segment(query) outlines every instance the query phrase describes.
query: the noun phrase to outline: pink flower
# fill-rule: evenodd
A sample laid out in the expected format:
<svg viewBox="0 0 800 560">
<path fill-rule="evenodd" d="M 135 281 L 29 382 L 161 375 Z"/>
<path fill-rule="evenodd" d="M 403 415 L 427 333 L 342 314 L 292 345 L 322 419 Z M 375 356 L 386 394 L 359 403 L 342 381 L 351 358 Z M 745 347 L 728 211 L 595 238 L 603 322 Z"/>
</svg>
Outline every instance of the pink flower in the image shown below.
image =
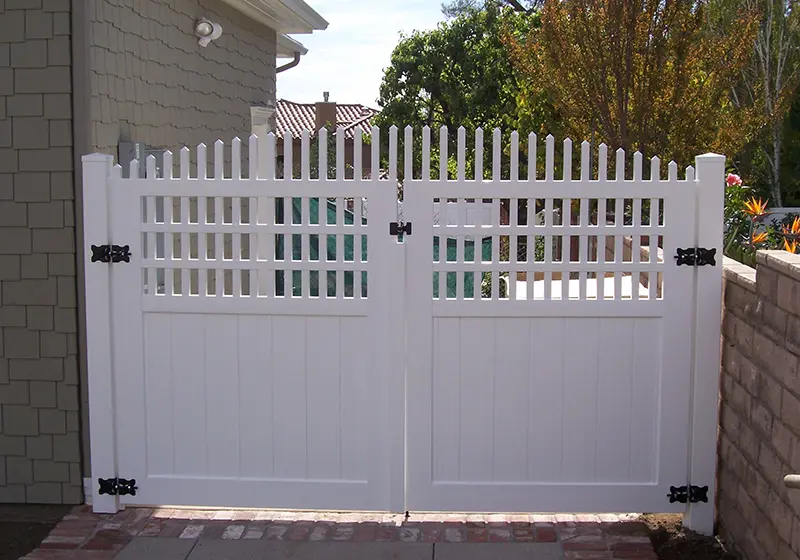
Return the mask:
<svg viewBox="0 0 800 560">
<path fill-rule="evenodd" d="M 738 187 L 742 186 L 742 180 L 739 175 L 733 174 L 728 174 L 726 180 L 726 184 L 728 188 L 734 186 Z"/>
</svg>

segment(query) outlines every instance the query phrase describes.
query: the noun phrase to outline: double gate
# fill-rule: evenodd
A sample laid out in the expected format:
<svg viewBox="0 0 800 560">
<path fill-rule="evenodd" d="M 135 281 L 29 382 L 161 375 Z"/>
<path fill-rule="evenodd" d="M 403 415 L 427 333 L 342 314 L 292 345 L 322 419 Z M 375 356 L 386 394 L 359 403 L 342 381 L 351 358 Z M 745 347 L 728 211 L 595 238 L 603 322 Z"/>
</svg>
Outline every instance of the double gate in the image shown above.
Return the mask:
<svg viewBox="0 0 800 560">
<path fill-rule="evenodd" d="M 592 167 L 587 143 L 574 158 L 581 168 L 572 173 L 572 143 L 563 144 L 563 165 L 556 171 L 554 139 L 547 137 L 537 174 L 537 139 L 532 134 L 524 151 L 515 132 L 503 151 L 499 130 L 485 158 L 481 130 L 467 144 L 463 128 L 453 140 L 443 130 L 433 159 L 428 128 L 416 140 L 408 128 L 400 140 L 395 129 L 388 130 L 388 153 L 381 153 L 378 129 L 372 131 L 372 172 L 361 173 L 361 136 L 355 135 L 354 178 L 347 175 L 341 133 L 335 170 L 329 170 L 324 131 L 315 152 L 305 132 L 298 165 L 293 165 L 291 137 L 277 160 L 274 136 L 249 139 L 245 178 L 239 140 L 228 149 L 218 141 L 212 163 L 202 144 L 193 156 L 184 147 L 176 161 L 166 152 L 161 173 L 151 155 L 142 178 L 134 161 L 125 177 L 109 156 L 96 154 L 84 157 L 84 184 L 88 365 L 94 510 L 112 512 L 125 505 L 176 505 L 340 510 L 524 512 L 688 511 L 688 523 L 702 531 L 712 520 L 720 307 L 723 156 L 704 155 L 680 179 L 674 163 L 662 170 L 654 157 L 645 170 L 640 153 L 627 162 L 621 150 L 610 164 L 603 144 Z M 455 145 L 454 172 L 447 171 L 447 150 Z M 421 169 L 412 168 L 419 142 Z M 398 182 L 404 199 L 398 219 Z M 443 169 L 430 169 L 435 159 L 446 162 Z"/>
</svg>

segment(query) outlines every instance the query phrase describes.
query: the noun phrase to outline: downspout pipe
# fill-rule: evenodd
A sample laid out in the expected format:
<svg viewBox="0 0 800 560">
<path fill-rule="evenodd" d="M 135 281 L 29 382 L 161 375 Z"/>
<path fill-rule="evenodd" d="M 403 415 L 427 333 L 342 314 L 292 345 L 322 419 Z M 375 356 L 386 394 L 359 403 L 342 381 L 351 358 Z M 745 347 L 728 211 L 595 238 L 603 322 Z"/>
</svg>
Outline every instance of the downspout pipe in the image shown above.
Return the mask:
<svg viewBox="0 0 800 560">
<path fill-rule="evenodd" d="M 295 67 L 299 65 L 301 57 L 301 52 L 294 52 L 294 59 L 290 62 L 277 68 L 276 70 L 276 74 Z"/>
</svg>

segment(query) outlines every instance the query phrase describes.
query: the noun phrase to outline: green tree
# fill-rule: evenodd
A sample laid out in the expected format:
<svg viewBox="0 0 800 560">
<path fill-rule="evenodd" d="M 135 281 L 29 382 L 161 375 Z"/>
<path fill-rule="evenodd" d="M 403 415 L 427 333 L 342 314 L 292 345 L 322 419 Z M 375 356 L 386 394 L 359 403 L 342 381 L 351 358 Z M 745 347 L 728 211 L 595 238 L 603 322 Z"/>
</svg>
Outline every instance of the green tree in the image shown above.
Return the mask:
<svg viewBox="0 0 800 560">
<path fill-rule="evenodd" d="M 399 175 L 403 175 L 403 129 L 410 125 L 415 133 L 414 170 L 418 176 L 421 163 L 420 134 L 423 126 L 432 127 L 432 175 L 438 174 L 438 150 L 439 128 L 446 125 L 451 139 L 449 168 L 454 169 L 456 132 L 459 126 L 464 126 L 468 132 L 468 155 L 473 145 L 473 132 L 478 127 L 484 128 L 485 154 L 488 162 L 491 158 L 491 129 L 497 127 L 506 131 L 520 128 L 520 113 L 517 108 L 522 85 L 504 43 L 504 35 L 522 37 L 530 27 L 538 25 L 538 15 L 493 1 L 482 3 L 468 1 L 454 2 L 443 9 L 451 17 L 433 30 L 417 32 L 402 38 L 392 53 L 390 65 L 385 69 L 380 91 L 378 124 L 383 130 L 394 124 L 399 128 L 400 146 Z M 537 113 L 537 119 L 528 119 L 525 123 L 528 128 L 519 132 L 548 130 L 548 111 L 542 110 Z M 472 173 L 474 162 L 467 157 L 467 174 Z"/>
</svg>

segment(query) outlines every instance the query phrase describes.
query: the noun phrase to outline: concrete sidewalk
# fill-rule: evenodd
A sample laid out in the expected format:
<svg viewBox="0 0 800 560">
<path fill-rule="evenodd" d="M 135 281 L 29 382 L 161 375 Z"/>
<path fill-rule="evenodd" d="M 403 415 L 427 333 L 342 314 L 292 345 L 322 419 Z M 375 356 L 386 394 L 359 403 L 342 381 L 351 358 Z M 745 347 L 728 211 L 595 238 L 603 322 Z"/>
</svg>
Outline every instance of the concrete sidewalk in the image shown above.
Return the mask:
<svg viewBox="0 0 800 560">
<path fill-rule="evenodd" d="M 647 527 L 634 515 L 533 515 L 412 514 L 408 519 L 395 514 L 306 512 L 263 510 L 207 510 L 130 508 L 113 515 L 93 514 L 89 506 L 78 506 L 66 515 L 45 540 L 26 559 L 113 560 L 380 560 L 575 560 L 583 559 L 604 560 L 622 559 L 657 560 L 650 541 Z"/>
<path fill-rule="evenodd" d="M 322 560 L 524 560 L 561 560 L 566 558 L 560 543 L 413 543 L 391 542 L 355 543 L 341 542 L 292 542 L 245 540 L 241 541 L 164 539 L 142 537 L 134 539 L 116 556 L 115 560 Z"/>
</svg>

